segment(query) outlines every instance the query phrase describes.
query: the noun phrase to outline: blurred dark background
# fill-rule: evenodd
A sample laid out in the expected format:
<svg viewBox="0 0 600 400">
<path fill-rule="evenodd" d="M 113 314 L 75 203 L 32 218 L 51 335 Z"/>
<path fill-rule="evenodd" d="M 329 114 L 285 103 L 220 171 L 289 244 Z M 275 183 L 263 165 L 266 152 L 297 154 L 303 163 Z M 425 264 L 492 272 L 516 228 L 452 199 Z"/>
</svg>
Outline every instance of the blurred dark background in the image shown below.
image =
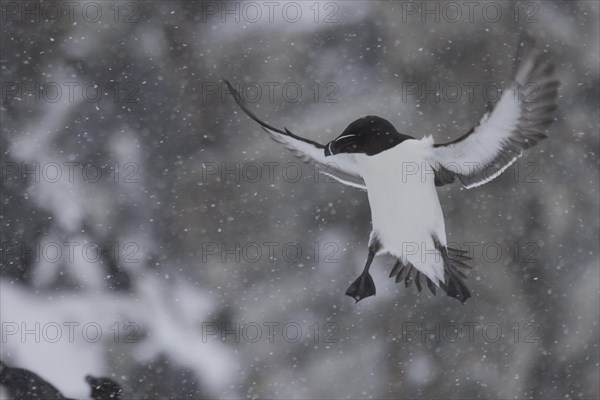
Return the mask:
<svg viewBox="0 0 600 400">
<path fill-rule="evenodd" d="M 69 396 L 83 398 L 89 393 L 83 378 L 86 374 L 110 376 L 121 384 L 130 399 L 238 398 L 598 398 L 599 194 L 599 3 L 595 1 L 469 2 L 256 2 L 218 1 L 24 2 L 2 1 L 1 45 L 2 264 L 0 286 L 2 334 L 0 357 L 8 364 L 34 370 Z M 272 140 L 236 107 L 221 80 L 226 77 L 247 97 L 251 109 L 274 125 L 323 143 L 337 136 L 354 119 L 371 113 L 388 119 L 402 132 L 417 137 L 431 133 L 439 142 L 461 135 L 475 125 L 501 87 L 508 86 L 520 31 L 530 32 L 556 68 L 561 83 L 558 113 L 547 139 L 532 149 L 495 182 L 467 191 L 456 185 L 439 189 L 449 240 L 470 251 L 475 269 L 468 274 L 473 296 L 466 304 L 401 286 L 386 278 L 394 260 L 380 256 L 373 266 L 378 295 L 355 305 L 343 292 L 363 266 L 371 223 L 366 193 L 325 180 Z"/>
</svg>

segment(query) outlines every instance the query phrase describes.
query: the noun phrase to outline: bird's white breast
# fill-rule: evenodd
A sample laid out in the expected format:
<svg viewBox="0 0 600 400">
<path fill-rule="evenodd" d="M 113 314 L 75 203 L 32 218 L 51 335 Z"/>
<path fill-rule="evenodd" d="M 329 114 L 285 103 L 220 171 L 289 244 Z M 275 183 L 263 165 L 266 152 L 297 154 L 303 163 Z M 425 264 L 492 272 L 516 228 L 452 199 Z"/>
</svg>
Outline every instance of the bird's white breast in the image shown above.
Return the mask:
<svg viewBox="0 0 600 400">
<path fill-rule="evenodd" d="M 377 237 L 383 246 L 381 253 L 388 253 L 411 263 L 433 280 L 443 279 L 443 262 L 434 245 L 433 236 L 435 235 L 442 244 L 446 245 L 446 240 L 443 216 L 434 181 L 434 174 L 427 160 L 432 148 L 432 141 L 428 138 L 421 140 L 407 140 L 388 150 L 373 156 L 362 155 L 356 158 L 367 187 L 373 223 L 373 235 Z"/>
</svg>

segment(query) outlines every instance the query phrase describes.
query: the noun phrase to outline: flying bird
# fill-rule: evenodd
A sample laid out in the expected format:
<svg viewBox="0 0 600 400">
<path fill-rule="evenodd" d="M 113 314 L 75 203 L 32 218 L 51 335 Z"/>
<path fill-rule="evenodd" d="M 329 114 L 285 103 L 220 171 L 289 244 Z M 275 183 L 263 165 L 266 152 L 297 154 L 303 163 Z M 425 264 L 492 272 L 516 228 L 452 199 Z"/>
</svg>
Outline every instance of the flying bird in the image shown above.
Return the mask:
<svg viewBox="0 0 600 400">
<path fill-rule="evenodd" d="M 458 180 L 467 189 L 480 186 L 496 178 L 520 157 L 523 151 L 547 137 L 545 132 L 553 120 L 559 83 L 554 77 L 554 66 L 542 60 L 542 53 L 527 34 L 522 34 L 515 60 L 513 84 L 506 88 L 493 108 L 484 114 L 478 124 L 465 134 L 448 143 L 436 144 L 430 135 L 418 139 L 399 132 L 387 119 L 371 115 L 355 120 L 335 139 L 325 145 L 297 135 L 286 128 L 279 129 L 263 121 L 247 108 L 241 96 L 226 79 L 226 85 L 239 107 L 277 142 L 283 145 L 303 161 L 319 166 L 318 170 L 344 184 L 367 191 L 372 220 L 372 231 L 369 238 L 367 259 L 362 273 L 347 289 L 346 294 L 357 302 L 376 293 L 376 288 L 369 270 L 375 255 L 390 254 L 397 259 L 389 276 L 409 287 L 413 282 L 420 292 L 425 285 L 435 295 L 438 287 L 448 295 L 464 303 L 471 295 L 465 283 L 465 269 L 471 268 L 466 262 L 470 259 L 466 251 L 447 246 L 444 219 L 436 188 Z"/>
</svg>

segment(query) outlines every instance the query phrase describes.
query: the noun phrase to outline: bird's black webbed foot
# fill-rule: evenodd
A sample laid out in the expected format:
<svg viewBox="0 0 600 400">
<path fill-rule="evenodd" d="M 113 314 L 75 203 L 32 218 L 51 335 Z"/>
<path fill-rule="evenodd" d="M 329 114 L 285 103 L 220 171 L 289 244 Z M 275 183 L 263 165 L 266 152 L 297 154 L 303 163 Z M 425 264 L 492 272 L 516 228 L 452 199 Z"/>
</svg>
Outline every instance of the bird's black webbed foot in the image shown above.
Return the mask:
<svg viewBox="0 0 600 400">
<path fill-rule="evenodd" d="M 355 299 L 356 303 L 365 298 L 372 296 L 376 294 L 376 290 L 374 282 L 371 276 L 368 272 L 364 273 L 364 271 L 348 288 L 345 294 Z"/>
<path fill-rule="evenodd" d="M 446 285 L 441 286 L 446 292 L 449 297 L 452 297 L 458 300 L 464 304 L 467 299 L 471 297 L 471 294 L 468 288 L 461 278 L 453 274 L 449 274 Z"/>
<path fill-rule="evenodd" d="M 376 294 L 376 290 L 374 282 L 369 272 L 370 267 L 375 255 L 382 245 L 380 243 L 373 234 L 370 240 L 369 251 L 366 263 L 362 273 L 348 288 L 345 294 L 353 298 L 357 303 L 361 300 Z"/>
</svg>

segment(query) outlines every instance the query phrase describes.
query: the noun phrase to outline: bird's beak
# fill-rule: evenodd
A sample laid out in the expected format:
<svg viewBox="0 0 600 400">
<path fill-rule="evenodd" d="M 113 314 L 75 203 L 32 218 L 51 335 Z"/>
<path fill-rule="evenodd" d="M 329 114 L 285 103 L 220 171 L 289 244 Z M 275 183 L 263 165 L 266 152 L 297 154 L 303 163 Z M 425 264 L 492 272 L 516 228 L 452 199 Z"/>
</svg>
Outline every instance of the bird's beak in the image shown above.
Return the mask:
<svg viewBox="0 0 600 400">
<path fill-rule="evenodd" d="M 326 157 L 341 153 L 347 152 L 346 148 L 352 145 L 356 144 L 356 135 L 344 135 L 346 136 L 341 136 L 334 140 L 330 142 L 325 146 L 324 153 Z"/>
</svg>

